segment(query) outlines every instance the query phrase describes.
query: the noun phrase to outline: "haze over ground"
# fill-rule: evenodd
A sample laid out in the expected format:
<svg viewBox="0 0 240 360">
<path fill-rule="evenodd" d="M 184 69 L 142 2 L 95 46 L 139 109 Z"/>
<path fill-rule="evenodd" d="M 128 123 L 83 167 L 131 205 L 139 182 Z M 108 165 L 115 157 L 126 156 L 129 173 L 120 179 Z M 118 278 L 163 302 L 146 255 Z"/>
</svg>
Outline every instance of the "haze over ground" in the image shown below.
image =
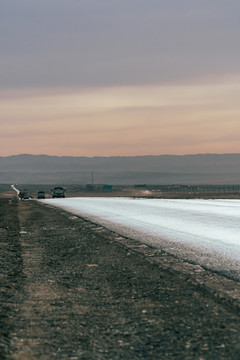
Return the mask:
<svg viewBox="0 0 240 360">
<path fill-rule="evenodd" d="M 0 47 L 1 51 L 0 66 L 0 155 L 5 156 L 22 153 L 79 156 L 120 156 L 209 153 L 239 153 L 240 77 L 239 19 L 240 5 L 239 0 L 147 0 L 41 0 L 1 1 L 0 24 Z"/>
<path fill-rule="evenodd" d="M 22 155 L 7 157 L 0 157 L 0 183 L 37 184 L 52 184 L 56 183 L 75 184 L 108 184 L 123 185 L 146 184 L 215 184 L 240 184 L 240 154 L 206 154 L 204 155 L 166 156 L 98 157 L 56 157 L 41 155 Z"/>
</svg>

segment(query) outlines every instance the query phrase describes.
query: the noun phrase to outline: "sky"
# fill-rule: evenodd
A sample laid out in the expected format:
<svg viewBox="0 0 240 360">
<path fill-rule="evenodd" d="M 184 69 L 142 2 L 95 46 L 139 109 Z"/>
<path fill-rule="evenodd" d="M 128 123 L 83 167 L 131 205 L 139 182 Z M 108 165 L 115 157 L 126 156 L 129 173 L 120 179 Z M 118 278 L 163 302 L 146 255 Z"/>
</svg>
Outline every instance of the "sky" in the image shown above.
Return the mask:
<svg viewBox="0 0 240 360">
<path fill-rule="evenodd" d="M 240 49 L 239 45 L 240 27 L 240 0 L 40 0 L 0 0 L 0 157 L 23 153 L 69 156 L 120 156 L 210 153 L 240 153 Z"/>
</svg>

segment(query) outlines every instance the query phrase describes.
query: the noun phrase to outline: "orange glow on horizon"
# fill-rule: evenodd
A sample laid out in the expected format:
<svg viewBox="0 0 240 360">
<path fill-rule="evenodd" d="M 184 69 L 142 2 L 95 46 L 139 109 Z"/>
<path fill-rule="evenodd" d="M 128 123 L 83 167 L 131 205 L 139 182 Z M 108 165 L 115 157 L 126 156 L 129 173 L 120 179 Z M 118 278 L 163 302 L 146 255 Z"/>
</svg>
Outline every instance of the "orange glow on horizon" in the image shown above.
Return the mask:
<svg viewBox="0 0 240 360">
<path fill-rule="evenodd" d="M 2 92 L 0 101 L 1 123 L 1 135 L 0 155 L 5 156 L 22 153 L 74 156 L 122 156 L 175 154 L 179 155 L 192 153 L 232 153 L 240 152 L 240 142 L 239 127 L 240 110 L 239 97 L 240 85 L 238 81 L 224 81 L 220 83 L 171 86 L 115 87 L 111 88 L 46 90 L 21 91 L 14 94 L 9 92 Z"/>
</svg>

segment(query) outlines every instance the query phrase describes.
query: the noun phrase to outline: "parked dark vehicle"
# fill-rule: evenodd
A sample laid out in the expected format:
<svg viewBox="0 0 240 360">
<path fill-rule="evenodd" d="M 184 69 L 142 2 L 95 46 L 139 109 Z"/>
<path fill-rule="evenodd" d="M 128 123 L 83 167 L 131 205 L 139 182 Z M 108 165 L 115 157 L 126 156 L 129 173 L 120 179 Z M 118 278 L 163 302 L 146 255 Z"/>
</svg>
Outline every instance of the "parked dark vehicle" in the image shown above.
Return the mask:
<svg viewBox="0 0 240 360">
<path fill-rule="evenodd" d="M 43 191 L 38 191 L 37 196 L 38 199 L 45 199 L 45 192 Z"/>
<path fill-rule="evenodd" d="M 25 194 L 25 192 L 21 191 L 19 191 L 18 195 L 19 199 L 23 200 L 22 199 L 24 198 Z"/>
<path fill-rule="evenodd" d="M 59 187 L 54 187 L 54 189 L 50 191 L 52 191 L 52 198 L 65 198 L 65 189 L 63 187 L 57 186 Z"/>
<path fill-rule="evenodd" d="M 25 199 L 29 199 L 29 197 L 28 193 L 26 193 L 24 194 L 22 199 L 27 200 Z"/>
</svg>

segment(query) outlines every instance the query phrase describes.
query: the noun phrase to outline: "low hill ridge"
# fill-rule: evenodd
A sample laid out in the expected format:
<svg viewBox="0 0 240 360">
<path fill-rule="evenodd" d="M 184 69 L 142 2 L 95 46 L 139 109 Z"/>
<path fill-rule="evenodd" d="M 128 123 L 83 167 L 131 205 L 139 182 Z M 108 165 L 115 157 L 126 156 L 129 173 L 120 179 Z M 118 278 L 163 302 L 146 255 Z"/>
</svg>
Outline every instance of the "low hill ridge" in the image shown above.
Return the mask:
<svg viewBox="0 0 240 360">
<path fill-rule="evenodd" d="M 92 171 L 94 174 L 94 183 L 122 184 L 134 184 L 138 183 L 155 184 L 177 184 L 181 183 L 190 184 L 240 184 L 240 154 L 202 154 L 180 155 L 167 155 L 127 156 L 99 157 L 80 157 L 39 155 L 23 154 L 4 157 L 0 157 L 0 183 L 56 183 L 90 183 L 92 178 Z"/>
</svg>

